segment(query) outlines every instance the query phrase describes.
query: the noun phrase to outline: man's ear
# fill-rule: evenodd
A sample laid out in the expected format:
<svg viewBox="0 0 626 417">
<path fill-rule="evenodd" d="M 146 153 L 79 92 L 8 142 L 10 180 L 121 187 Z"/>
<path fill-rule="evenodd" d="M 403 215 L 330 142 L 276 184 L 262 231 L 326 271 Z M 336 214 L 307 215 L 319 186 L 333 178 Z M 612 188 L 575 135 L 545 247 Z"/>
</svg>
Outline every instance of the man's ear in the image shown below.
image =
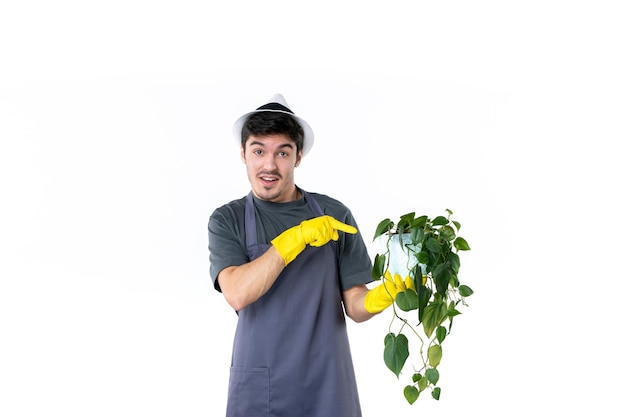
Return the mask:
<svg viewBox="0 0 626 417">
<path fill-rule="evenodd" d="M 245 164 L 246 160 L 245 159 L 245 151 L 243 147 L 244 146 L 240 147 L 240 156 L 243 163 Z"/>
<path fill-rule="evenodd" d="M 301 162 L 302 158 L 302 151 L 299 151 L 297 155 L 296 164 L 295 162 L 295 167 L 298 167 Z"/>
</svg>

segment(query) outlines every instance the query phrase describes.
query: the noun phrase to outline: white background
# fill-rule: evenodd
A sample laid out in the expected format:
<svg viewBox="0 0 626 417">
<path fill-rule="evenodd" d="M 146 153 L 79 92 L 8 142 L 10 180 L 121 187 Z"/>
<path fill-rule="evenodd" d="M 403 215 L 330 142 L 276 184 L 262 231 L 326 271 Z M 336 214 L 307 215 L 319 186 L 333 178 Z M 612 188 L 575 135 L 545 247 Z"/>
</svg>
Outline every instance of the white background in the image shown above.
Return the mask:
<svg viewBox="0 0 626 417">
<path fill-rule="evenodd" d="M 405 413 L 524 416 L 533 413 L 622 415 L 623 341 L 623 148 L 626 110 L 625 14 L 614 1 L 473 1 L 312 2 L 304 6 L 292 1 L 150 2 L 133 1 L 79 2 L 7 1 L 0 8 L 0 416 L 223 416 L 235 317 L 209 279 L 206 224 L 213 209 L 248 192 L 248 184 L 230 128 L 235 119 L 281 91 L 294 111 L 312 124 L 318 141 L 295 173 L 298 185 L 336 197 L 351 208 L 368 243 L 379 221 L 412 211 L 433 216 L 451 208 L 473 250 L 462 254 L 461 280 L 476 290 L 446 343 L 441 371 L 442 400 L 423 398 L 410 407 L 401 396 L 403 386 L 382 362 L 383 339 L 390 319 L 389 311 L 364 324 L 348 323 L 364 417 Z"/>
</svg>

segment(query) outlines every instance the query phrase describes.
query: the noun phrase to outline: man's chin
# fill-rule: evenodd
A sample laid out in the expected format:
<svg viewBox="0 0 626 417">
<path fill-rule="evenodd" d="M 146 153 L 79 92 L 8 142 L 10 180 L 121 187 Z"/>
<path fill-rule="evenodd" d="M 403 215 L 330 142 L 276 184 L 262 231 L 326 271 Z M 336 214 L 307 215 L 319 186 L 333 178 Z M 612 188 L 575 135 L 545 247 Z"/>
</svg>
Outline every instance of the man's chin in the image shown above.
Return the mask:
<svg viewBox="0 0 626 417">
<path fill-rule="evenodd" d="M 256 197 L 262 200 L 272 202 L 280 198 L 281 194 L 271 187 L 264 187 L 261 189 L 257 189 L 255 192 Z"/>
<path fill-rule="evenodd" d="M 264 185 L 254 189 L 255 196 L 260 199 L 266 201 L 279 203 L 283 202 L 287 202 L 293 200 L 292 195 L 287 189 L 283 188 L 279 188 L 276 186 L 268 186 Z"/>
</svg>

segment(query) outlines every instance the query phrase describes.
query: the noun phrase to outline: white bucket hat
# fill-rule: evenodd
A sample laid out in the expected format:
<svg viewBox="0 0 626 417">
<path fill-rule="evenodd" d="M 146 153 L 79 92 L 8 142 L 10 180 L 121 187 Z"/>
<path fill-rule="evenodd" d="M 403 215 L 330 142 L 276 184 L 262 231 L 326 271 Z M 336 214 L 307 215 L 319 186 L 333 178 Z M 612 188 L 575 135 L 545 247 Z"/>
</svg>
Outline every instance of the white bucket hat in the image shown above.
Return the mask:
<svg viewBox="0 0 626 417">
<path fill-rule="evenodd" d="M 303 155 L 307 154 L 313 145 L 314 141 L 314 137 L 313 130 L 307 122 L 293 113 L 289 108 L 282 94 L 275 94 L 267 103 L 259 107 L 254 111 L 245 114 L 238 119 L 234 124 L 233 129 L 233 133 L 238 143 L 240 144 L 243 125 L 248 117 L 252 114 L 260 112 L 275 112 L 287 114 L 297 121 L 304 131 L 304 138 L 302 151 Z"/>
</svg>

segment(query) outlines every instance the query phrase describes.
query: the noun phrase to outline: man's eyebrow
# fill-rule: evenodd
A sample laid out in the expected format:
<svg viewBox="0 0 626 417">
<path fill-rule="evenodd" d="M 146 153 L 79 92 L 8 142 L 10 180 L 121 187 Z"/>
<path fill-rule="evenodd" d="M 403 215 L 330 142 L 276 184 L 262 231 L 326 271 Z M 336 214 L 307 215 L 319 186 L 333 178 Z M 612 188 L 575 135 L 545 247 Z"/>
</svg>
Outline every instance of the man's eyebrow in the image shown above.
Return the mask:
<svg viewBox="0 0 626 417">
<path fill-rule="evenodd" d="M 293 149 L 295 144 L 293 143 L 284 143 L 279 146 L 279 148 L 283 148 L 287 147 Z M 257 141 L 252 141 L 250 144 L 250 146 L 257 145 L 263 147 L 265 147 L 265 145 L 263 142 Z"/>
</svg>

